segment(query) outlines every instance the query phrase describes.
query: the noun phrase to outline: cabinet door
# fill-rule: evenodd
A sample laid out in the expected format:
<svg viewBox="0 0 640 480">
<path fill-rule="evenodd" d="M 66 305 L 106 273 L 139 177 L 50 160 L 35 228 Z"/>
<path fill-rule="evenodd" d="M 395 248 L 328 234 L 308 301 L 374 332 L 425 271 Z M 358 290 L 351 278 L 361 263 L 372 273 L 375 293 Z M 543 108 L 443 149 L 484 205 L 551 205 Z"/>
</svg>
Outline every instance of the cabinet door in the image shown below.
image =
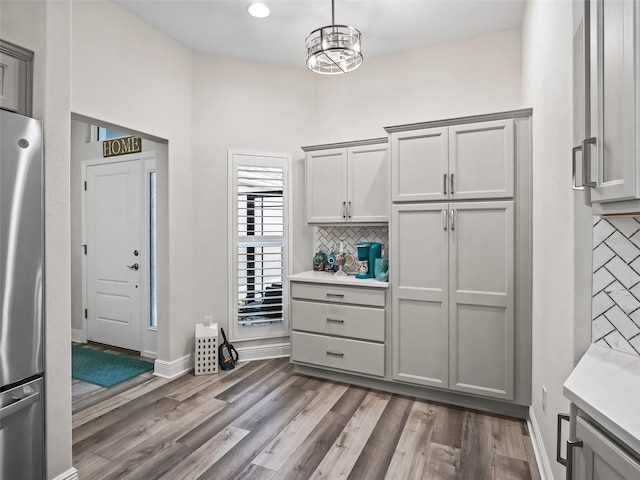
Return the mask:
<svg viewBox="0 0 640 480">
<path fill-rule="evenodd" d="M 513 201 L 450 204 L 449 217 L 450 264 L 449 269 L 450 313 L 450 389 L 505 399 L 513 399 L 514 391 L 514 216 Z"/>
<path fill-rule="evenodd" d="M 393 378 L 400 381 L 446 388 L 448 384 L 448 293 L 447 288 L 448 256 L 447 203 L 438 204 L 394 205 L 392 211 L 391 255 L 393 295 Z"/>
<path fill-rule="evenodd" d="M 637 480 L 640 476 L 640 462 L 633 458 L 612 441 L 608 434 L 588 422 L 580 417 L 576 418 L 576 437 L 583 441 L 583 447 L 574 449 L 574 479 L 579 480 Z"/>
<path fill-rule="evenodd" d="M 392 198 L 392 202 L 445 200 L 448 196 L 448 129 L 444 127 L 395 133 L 391 134 L 391 162 Z"/>
<path fill-rule="evenodd" d="M 0 53 L 0 108 L 14 112 L 18 112 L 20 104 L 20 72 L 22 61 L 16 58 L 10 56 L 4 53 Z"/>
<path fill-rule="evenodd" d="M 347 216 L 350 222 L 387 222 L 389 205 L 389 172 L 388 149 L 386 144 L 382 144 L 352 147 L 348 149 L 348 193 Z"/>
<path fill-rule="evenodd" d="M 477 123 L 449 127 L 449 190 L 451 199 L 466 199 L 509 198 L 514 196 L 514 123 L 512 119 Z"/>
<path fill-rule="evenodd" d="M 308 223 L 341 223 L 347 221 L 347 149 L 333 149 L 306 153 L 306 215 Z"/>
<path fill-rule="evenodd" d="M 633 199 L 637 197 L 637 158 L 634 147 L 637 125 L 635 112 L 638 104 L 638 96 L 634 80 L 637 52 L 634 43 L 637 3 L 632 0 L 591 0 L 588 5 L 589 37 L 588 72 L 590 83 L 587 116 L 587 137 L 595 137 L 595 144 L 584 144 L 591 162 L 592 178 L 597 183 L 591 194 L 591 202 L 602 202 Z"/>
</svg>

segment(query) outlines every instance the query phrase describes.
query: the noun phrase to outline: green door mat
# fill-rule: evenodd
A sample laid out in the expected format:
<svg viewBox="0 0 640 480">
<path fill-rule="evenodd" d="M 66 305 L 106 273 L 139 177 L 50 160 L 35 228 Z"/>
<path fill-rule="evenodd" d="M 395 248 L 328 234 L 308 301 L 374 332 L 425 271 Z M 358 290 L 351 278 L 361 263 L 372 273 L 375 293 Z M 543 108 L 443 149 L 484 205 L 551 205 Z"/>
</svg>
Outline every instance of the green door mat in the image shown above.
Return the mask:
<svg viewBox="0 0 640 480">
<path fill-rule="evenodd" d="M 147 361 L 129 357 L 123 355 L 113 354 L 77 345 L 72 345 L 72 377 L 87 382 L 108 388 L 148 371 L 153 368 L 153 363 Z"/>
</svg>

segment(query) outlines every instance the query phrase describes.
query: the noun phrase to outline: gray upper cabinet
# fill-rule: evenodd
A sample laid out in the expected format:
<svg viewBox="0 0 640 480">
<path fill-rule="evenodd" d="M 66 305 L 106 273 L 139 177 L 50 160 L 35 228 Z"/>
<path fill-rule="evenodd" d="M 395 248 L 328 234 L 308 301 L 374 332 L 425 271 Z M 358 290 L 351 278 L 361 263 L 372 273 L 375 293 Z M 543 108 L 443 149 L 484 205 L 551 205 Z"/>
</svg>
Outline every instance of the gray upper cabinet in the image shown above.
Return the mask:
<svg viewBox="0 0 640 480">
<path fill-rule="evenodd" d="M 0 108 L 27 116 L 31 116 L 32 112 L 32 91 L 33 53 L 16 45 L 0 40 Z"/>
<path fill-rule="evenodd" d="M 392 167 L 392 201 L 397 202 L 511 198 L 514 194 L 514 119 L 499 119 L 499 120 L 431 128 L 420 128 L 419 124 L 408 126 L 408 130 L 391 131 Z"/>
<path fill-rule="evenodd" d="M 389 164 L 387 139 L 378 139 L 371 142 L 328 145 L 316 147 L 302 147 L 306 152 L 306 218 L 308 223 L 317 224 L 362 223 L 381 223 L 388 222 L 389 197 Z"/>
<path fill-rule="evenodd" d="M 449 146 L 448 135 L 448 128 L 431 128 L 391 133 L 392 169 L 391 173 L 392 197 L 392 202 L 427 201 L 435 200 L 442 201 L 447 199 L 448 151 Z"/>
<path fill-rule="evenodd" d="M 579 446 L 574 448 L 573 455 L 573 465 L 571 479 L 568 475 L 568 480 L 636 480 L 640 478 L 640 462 L 629 454 L 618 445 L 608 433 L 584 418 L 577 416 L 575 427 L 575 436 L 583 443 Z"/>
<path fill-rule="evenodd" d="M 321 151 L 308 152 L 306 156 L 306 217 L 308 223 L 338 223 L 345 222 L 347 218 L 347 149 L 329 149 Z"/>
<path fill-rule="evenodd" d="M 584 98 L 577 100 L 576 112 L 584 112 L 584 135 L 581 144 L 574 148 L 573 159 L 577 188 L 587 188 L 589 193 L 586 200 L 594 205 L 594 214 L 635 212 L 640 204 L 640 173 L 637 143 L 640 139 L 638 119 L 639 93 L 637 87 L 640 77 L 637 71 L 640 64 L 638 56 L 640 52 L 637 44 L 639 4 L 632 0 L 587 0 L 584 4 L 582 42 L 574 42 L 574 47 L 582 43 L 582 48 L 574 48 L 574 56 L 581 56 L 581 62 L 573 61 L 584 67 Z"/>
<path fill-rule="evenodd" d="M 453 126 L 449 128 L 449 199 L 455 200 L 501 198 L 511 198 L 514 194 L 514 123 L 512 119 L 500 120 Z"/>
</svg>

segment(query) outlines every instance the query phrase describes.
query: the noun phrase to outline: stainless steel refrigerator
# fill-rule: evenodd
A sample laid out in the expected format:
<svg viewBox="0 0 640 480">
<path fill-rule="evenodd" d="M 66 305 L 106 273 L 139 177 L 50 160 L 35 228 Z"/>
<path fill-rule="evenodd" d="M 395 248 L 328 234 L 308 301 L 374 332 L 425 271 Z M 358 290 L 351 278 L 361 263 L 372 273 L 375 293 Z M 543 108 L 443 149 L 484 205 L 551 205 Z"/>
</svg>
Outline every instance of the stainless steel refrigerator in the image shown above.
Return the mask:
<svg viewBox="0 0 640 480">
<path fill-rule="evenodd" d="M 44 251 L 43 218 L 43 127 L 41 122 L 0 109 L 0 479 L 43 479 L 45 474 L 44 461 L 44 400 L 43 377 L 44 373 L 43 300 Z"/>
</svg>

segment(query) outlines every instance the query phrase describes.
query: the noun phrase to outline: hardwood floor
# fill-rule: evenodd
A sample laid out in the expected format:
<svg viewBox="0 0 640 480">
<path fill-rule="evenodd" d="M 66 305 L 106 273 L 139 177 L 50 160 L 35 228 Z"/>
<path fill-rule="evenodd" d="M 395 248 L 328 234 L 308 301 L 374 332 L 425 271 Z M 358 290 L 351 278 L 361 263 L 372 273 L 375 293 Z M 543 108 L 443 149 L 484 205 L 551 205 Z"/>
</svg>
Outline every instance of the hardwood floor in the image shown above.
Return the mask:
<svg viewBox="0 0 640 480">
<path fill-rule="evenodd" d="M 340 479 L 502 479 L 539 479 L 529 435 L 523 421 L 476 412 L 294 374 L 287 358 L 241 363 L 233 370 L 208 376 L 186 375 L 172 381 L 156 377 L 73 414 L 73 459 L 81 479 L 217 479 Z"/>
</svg>

